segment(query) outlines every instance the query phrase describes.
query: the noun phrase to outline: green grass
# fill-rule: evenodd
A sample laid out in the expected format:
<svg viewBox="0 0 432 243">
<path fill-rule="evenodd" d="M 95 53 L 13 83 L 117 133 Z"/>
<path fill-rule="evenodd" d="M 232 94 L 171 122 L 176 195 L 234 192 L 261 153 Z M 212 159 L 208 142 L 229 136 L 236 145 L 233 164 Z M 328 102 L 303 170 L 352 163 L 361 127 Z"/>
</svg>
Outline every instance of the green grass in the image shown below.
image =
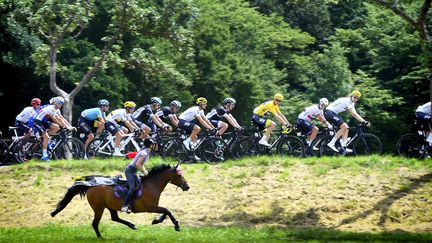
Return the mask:
<svg viewBox="0 0 432 243">
<path fill-rule="evenodd" d="M 432 241 L 432 233 L 424 233 L 391 232 L 373 233 L 366 233 L 344 232 L 333 230 L 312 229 L 307 230 L 284 229 L 268 227 L 260 229 L 235 227 L 182 227 L 180 232 L 174 231 L 173 227 L 167 226 L 147 226 L 139 225 L 137 231 L 131 230 L 125 226 L 119 224 L 101 225 L 100 230 L 105 242 L 216 242 L 270 242 L 285 241 L 328 242 L 388 242 L 397 241 L 426 242 Z M 0 228 L 0 242 L 94 242 L 97 238 L 91 226 L 64 226 L 51 224 L 36 228 Z"/>
</svg>

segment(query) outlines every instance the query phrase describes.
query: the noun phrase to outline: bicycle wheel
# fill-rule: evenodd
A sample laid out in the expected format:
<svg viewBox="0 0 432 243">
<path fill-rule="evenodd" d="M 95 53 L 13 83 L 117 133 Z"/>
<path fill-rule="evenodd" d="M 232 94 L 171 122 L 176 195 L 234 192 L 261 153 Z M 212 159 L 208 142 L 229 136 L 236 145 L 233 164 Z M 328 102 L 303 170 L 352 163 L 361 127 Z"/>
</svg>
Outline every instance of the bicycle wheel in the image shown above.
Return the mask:
<svg viewBox="0 0 432 243">
<path fill-rule="evenodd" d="M 57 147 L 53 153 L 56 158 L 59 159 L 83 159 L 84 157 L 84 146 L 80 140 L 76 138 L 72 137 L 73 138 L 68 138 L 60 144 Z"/>
<path fill-rule="evenodd" d="M 382 153 L 382 144 L 378 137 L 372 134 L 366 133 L 359 137 L 354 141 L 353 142 L 353 153 L 356 155 L 371 155 L 376 154 L 378 155 Z"/>
<path fill-rule="evenodd" d="M 201 145 L 200 145 L 198 153 L 201 158 L 208 162 L 213 163 L 220 162 L 225 160 L 227 156 L 227 145 L 225 141 L 223 139 L 214 137 L 210 137 L 210 138 L 205 139 Z"/>
<path fill-rule="evenodd" d="M 20 162 L 28 161 L 32 159 L 41 159 L 42 157 L 42 144 L 39 140 L 35 139 L 25 139 L 19 141 L 16 147 L 16 152 L 15 150 L 17 160 Z"/>
<path fill-rule="evenodd" d="M 413 133 L 409 133 L 402 135 L 399 139 L 396 147 L 397 151 L 397 154 L 408 158 L 415 158 L 420 159 L 424 157 L 425 153 L 424 145 L 424 141 L 423 137 L 419 136 L 418 134 Z"/>
<path fill-rule="evenodd" d="M 0 140 L 0 166 L 6 163 L 8 159 L 9 155 L 9 150 L 8 146 L 4 141 Z"/>
<path fill-rule="evenodd" d="M 261 150 L 260 146 L 258 143 L 258 138 L 252 137 L 245 137 L 238 140 L 233 144 L 232 149 L 232 154 L 234 158 L 239 159 L 245 156 L 256 156 L 260 154 L 260 150 Z"/>
<path fill-rule="evenodd" d="M 326 138 L 326 136 L 320 136 L 318 135 L 312 142 L 310 146 L 312 149 L 310 149 L 311 153 L 310 156 L 317 156 L 317 157 L 321 156 L 320 153 L 319 149 L 321 146 L 321 145 Z M 315 147 L 316 149 L 315 151 L 314 149 Z"/>
<path fill-rule="evenodd" d="M 182 162 L 184 162 L 190 158 L 189 153 L 184 147 L 182 143 L 179 139 L 175 138 L 173 138 L 164 143 L 162 150 L 162 157 L 164 158 L 171 157 L 177 161 Z"/>
<path fill-rule="evenodd" d="M 334 151 L 328 146 L 327 145 L 332 139 L 332 137 L 329 137 L 322 140 L 319 148 L 319 152 L 320 156 L 334 156 L 340 154 Z M 341 148 L 339 141 L 339 140 L 335 143 L 335 147 L 339 149 Z"/>
<path fill-rule="evenodd" d="M 92 141 L 88 146 L 86 151 L 88 159 L 96 157 L 104 158 L 111 157 L 114 151 L 114 149 L 110 143 L 106 140 L 105 139 L 97 138 Z"/>
<path fill-rule="evenodd" d="M 301 140 L 300 138 L 293 136 L 288 135 L 281 139 L 278 143 L 276 149 L 277 153 L 282 156 L 302 157 L 305 153 L 305 146 Z"/>
</svg>

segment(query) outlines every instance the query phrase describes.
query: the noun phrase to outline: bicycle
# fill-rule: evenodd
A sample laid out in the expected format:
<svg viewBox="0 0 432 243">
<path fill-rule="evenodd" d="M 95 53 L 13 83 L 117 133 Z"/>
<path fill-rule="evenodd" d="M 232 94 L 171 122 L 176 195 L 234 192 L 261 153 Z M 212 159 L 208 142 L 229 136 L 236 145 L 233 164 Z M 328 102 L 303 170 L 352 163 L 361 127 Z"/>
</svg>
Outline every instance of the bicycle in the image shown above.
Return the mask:
<svg viewBox="0 0 432 243">
<path fill-rule="evenodd" d="M 346 155 L 367 155 L 378 154 L 378 155 L 382 153 L 382 144 L 379 138 L 373 134 L 364 132 L 368 128 L 365 124 L 356 125 L 357 132 L 347 143 L 345 147 L 341 146 L 339 138 L 336 142 L 335 146 L 340 152 L 336 152 L 326 145 L 332 140 L 333 136 L 329 136 L 322 140 L 320 147 L 320 156 Z M 353 151 L 352 152 L 348 152 L 347 148 Z"/>
<path fill-rule="evenodd" d="M 289 134 L 291 131 L 276 130 L 275 133 L 278 134 L 276 139 L 273 142 L 270 147 L 259 144 L 259 140 L 262 138 L 262 134 L 255 125 L 255 133 L 251 136 L 245 137 L 241 139 L 235 144 L 233 153 L 236 158 L 240 158 L 244 156 L 256 156 L 270 154 L 273 148 L 276 148 L 276 153 L 281 156 L 285 156 L 300 157 L 304 156 L 305 152 L 305 146 L 301 139 L 296 136 L 290 135 Z"/>
<path fill-rule="evenodd" d="M 240 159 L 236 157 L 234 152 L 235 146 L 235 145 L 241 138 L 245 137 L 244 132 L 245 134 L 245 130 L 242 126 L 241 128 L 236 128 L 231 131 L 232 132 L 224 133 L 224 135 L 223 135 L 225 143 L 227 144 L 227 154 L 231 157 L 235 159 Z"/>
<path fill-rule="evenodd" d="M 198 156 L 202 158 L 207 162 L 211 163 L 215 163 L 220 162 L 225 160 L 227 156 L 227 145 L 225 141 L 221 138 L 214 136 L 217 130 L 209 129 L 204 132 L 198 135 L 197 143 L 195 147 L 189 150 L 184 146 L 183 142 L 188 136 L 184 130 L 179 129 L 176 137 L 171 139 L 166 142 L 163 148 L 163 157 L 165 158 L 171 156 L 176 160 L 180 162 L 194 161 L 195 156 Z"/>
<path fill-rule="evenodd" d="M 407 133 L 402 135 L 398 140 L 396 147 L 396 151 L 398 155 L 409 158 L 414 158 L 421 159 L 426 158 L 432 156 L 432 146 L 426 140 L 427 136 L 422 126 L 421 126 L 416 129 L 418 129 L 417 133 Z M 415 121 L 414 124 L 417 125 L 417 121 Z"/>
<path fill-rule="evenodd" d="M 18 163 L 22 163 L 29 160 L 33 157 L 34 151 L 39 150 L 39 147 L 37 143 L 37 139 L 34 135 L 34 130 L 29 138 L 25 138 L 25 136 L 18 136 L 18 127 L 9 126 L 9 130 L 13 131 L 13 135 L 11 139 L 2 139 L 0 143 L 1 148 L 1 157 L 0 161 L 3 161 L 2 164 L 8 164 L 8 159 L 13 160 Z M 32 146 L 31 144 L 36 144 Z"/>
<path fill-rule="evenodd" d="M 106 132 L 107 136 L 102 136 L 93 140 L 93 141 L 89 143 L 86 153 L 88 159 L 95 157 L 99 157 L 104 158 L 112 156 L 114 152 L 115 144 L 114 139 L 116 137 L 109 133 Z M 122 139 L 120 143 L 120 152 L 125 155 L 129 152 L 137 152 L 141 150 L 141 140 L 138 135 L 140 135 L 139 130 L 137 132 L 125 134 Z"/>
</svg>

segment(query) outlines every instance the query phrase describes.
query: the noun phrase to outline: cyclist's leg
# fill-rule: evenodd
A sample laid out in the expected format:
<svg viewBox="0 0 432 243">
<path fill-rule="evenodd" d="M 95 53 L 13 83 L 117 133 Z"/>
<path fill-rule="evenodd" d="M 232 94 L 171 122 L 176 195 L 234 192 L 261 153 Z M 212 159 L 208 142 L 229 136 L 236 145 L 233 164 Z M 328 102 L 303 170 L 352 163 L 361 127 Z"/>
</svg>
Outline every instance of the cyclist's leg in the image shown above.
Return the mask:
<svg viewBox="0 0 432 243">
<path fill-rule="evenodd" d="M 88 145 L 94 138 L 94 134 L 93 134 L 90 126 L 89 123 L 93 123 L 93 121 L 88 122 L 82 117 L 80 117 L 78 121 L 78 129 L 85 133 L 85 134 L 87 137 L 87 138 L 84 144 L 84 148 L 87 149 Z"/>
<path fill-rule="evenodd" d="M 222 121 L 218 120 L 211 120 L 212 125 L 218 129 L 218 134 L 219 136 L 223 135 L 223 133 L 227 130 L 228 126 L 228 124 Z"/>
</svg>

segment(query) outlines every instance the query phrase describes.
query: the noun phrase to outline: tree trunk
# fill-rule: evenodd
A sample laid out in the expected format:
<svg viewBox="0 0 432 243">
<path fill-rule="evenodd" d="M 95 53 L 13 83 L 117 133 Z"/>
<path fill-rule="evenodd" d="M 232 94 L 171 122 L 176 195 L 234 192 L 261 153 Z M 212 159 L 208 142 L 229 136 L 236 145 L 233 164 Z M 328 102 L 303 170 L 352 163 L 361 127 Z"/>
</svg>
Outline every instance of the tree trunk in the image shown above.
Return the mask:
<svg viewBox="0 0 432 243">
<path fill-rule="evenodd" d="M 72 111 L 74 100 L 69 97 L 64 97 L 65 101 L 62 107 L 62 114 L 65 119 L 73 126 L 74 124 L 72 122 Z"/>
</svg>

